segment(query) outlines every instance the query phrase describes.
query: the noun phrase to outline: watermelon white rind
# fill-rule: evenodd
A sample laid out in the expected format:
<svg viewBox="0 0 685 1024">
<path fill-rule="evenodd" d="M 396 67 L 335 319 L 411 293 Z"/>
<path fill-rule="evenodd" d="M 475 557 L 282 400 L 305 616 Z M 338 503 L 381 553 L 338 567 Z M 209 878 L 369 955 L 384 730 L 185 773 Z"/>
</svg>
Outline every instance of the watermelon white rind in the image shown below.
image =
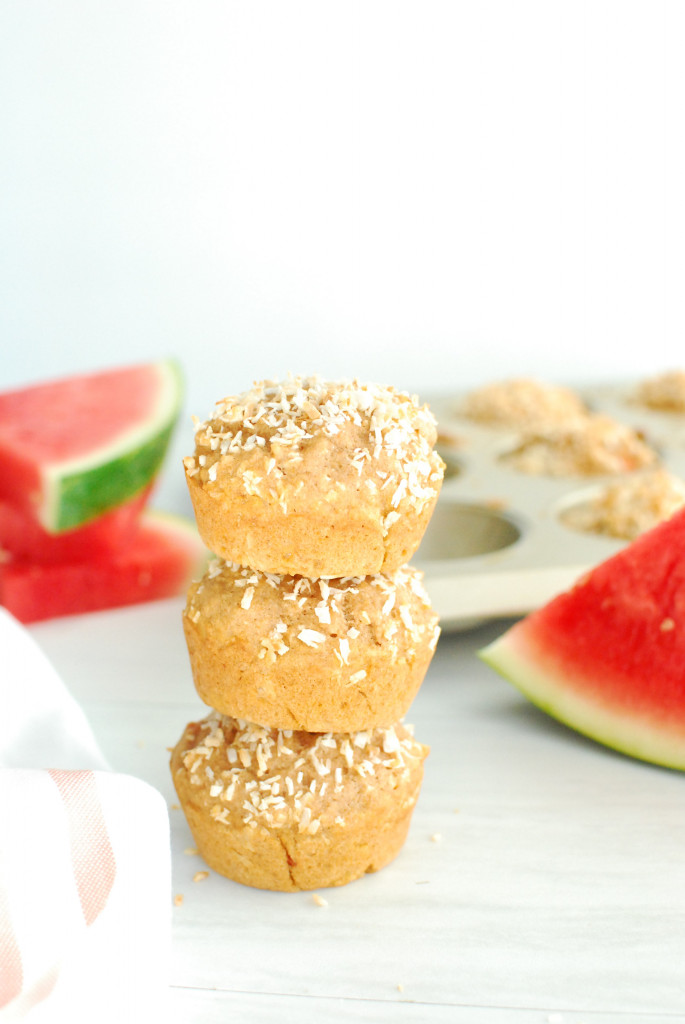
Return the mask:
<svg viewBox="0 0 685 1024">
<path fill-rule="evenodd" d="M 43 506 L 38 518 L 50 532 L 59 533 L 82 526 L 123 503 L 143 490 L 158 473 L 170 442 L 176 416 L 175 412 L 172 422 L 168 423 L 151 438 L 141 443 L 142 437 L 121 438 L 108 452 L 99 451 L 87 461 L 50 467 L 44 476 Z"/>
<path fill-rule="evenodd" d="M 685 770 L 685 510 L 681 510 L 601 563 L 569 589 L 525 617 L 479 653 L 481 658 L 513 683 L 531 701 L 553 717 L 589 737 L 624 754 L 665 767 Z"/>
<path fill-rule="evenodd" d="M 179 414 L 183 395 L 182 373 L 174 360 L 163 361 L 57 381 L 0 396 L 0 457 L 9 460 L 5 488 L 11 479 L 16 493 L 3 495 L 7 500 L 21 502 L 50 534 L 77 529 L 135 496 L 151 483 L 160 468 Z M 31 489 L 30 506 L 21 491 L 22 471 Z M 50 450 L 53 434 L 59 436 L 58 451 Z M 140 394 L 137 404 L 127 396 Z"/>
<path fill-rule="evenodd" d="M 92 452 L 88 457 L 49 466 L 44 476 L 44 512 L 40 518 L 45 526 L 53 532 L 62 532 L 90 521 L 136 494 L 149 484 L 160 468 L 168 447 L 180 410 L 183 392 L 183 382 L 180 368 L 173 360 L 156 363 L 150 368 L 158 377 L 158 390 L 147 418 L 112 438 L 108 446 Z"/>
<path fill-rule="evenodd" d="M 518 623 L 478 653 L 480 658 L 510 682 L 532 703 L 551 717 L 600 744 L 633 758 L 674 769 L 685 770 L 685 732 L 671 731 L 661 723 L 637 716 L 601 704 L 601 682 L 596 685 L 597 696 L 593 699 L 570 688 L 568 670 L 542 658 L 528 642 L 523 624 Z"/>
</svg>

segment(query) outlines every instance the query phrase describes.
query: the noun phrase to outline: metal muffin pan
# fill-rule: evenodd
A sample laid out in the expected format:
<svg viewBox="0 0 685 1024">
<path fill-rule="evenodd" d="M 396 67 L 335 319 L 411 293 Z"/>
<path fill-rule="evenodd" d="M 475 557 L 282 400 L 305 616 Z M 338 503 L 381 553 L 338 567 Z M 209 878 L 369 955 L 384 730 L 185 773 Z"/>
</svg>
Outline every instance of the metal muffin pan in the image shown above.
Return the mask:
<svg viewBox="0 0 685 1024">
<path fill-rule="evenodd" d="M 412 563 L 425 572 L 424 583 L 445 630 L 465 629 L 490 618 L 523 615 L 573 584 L 585 571 L 624 547 L 626 542 L 609 537 L 579 532 L 564 524 L 559 514 L 572 503 L 587 501 L 590 496 L 619 478 L 612 476 L 553 477 L 529 475 L 501 463 L 500 456 L 515 446 L 519 435 L 513 432 L 477 425 L 459 415 L 461 395 L 425 396 L 439 424 L 438 448 L 447 466 L 444 483 L 433 517 Z M 659 456 L 663 467 L 685 480 L 685 414 L 655 412 L 634 404 L 634 385 L 576 387 L 592 412 L 602 412 L 638 430 Z"/>
</svg>

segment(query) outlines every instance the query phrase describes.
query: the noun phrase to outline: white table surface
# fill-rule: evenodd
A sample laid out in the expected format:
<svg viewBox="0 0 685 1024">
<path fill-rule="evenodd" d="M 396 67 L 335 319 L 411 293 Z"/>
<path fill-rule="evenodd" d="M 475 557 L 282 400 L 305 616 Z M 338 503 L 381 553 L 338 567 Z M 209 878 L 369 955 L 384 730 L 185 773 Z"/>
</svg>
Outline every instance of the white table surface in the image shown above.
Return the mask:
<svg viewBox="0 0 685 1024">
<path fill-rule="evenodd" d="M 417 738 L 431 746 L 423 789 L 404 850 L 391 866 L 346 887 L 322 891 L 328 905 L 318 906 L 311 893 L 279 894 L 244 888 L 213 873 L 205 882 L 192 882 L 202 862 L 184 852 L 193 842 L 171 785 L 167 748 L 174 745 L 187 722 L 206 713 L 194 692 L 180 623 L 181 599 L 36 625 L 31 631 L 87 714 L 104 753 L 115 770 L 139 776 L 159 788 L 170 806 L 174 893 L 184 894 L 183 905 L 174 908 L 171 977 L 172 1018 L 180 1024 L 216 1022 L 431 1021 L 459 1024 L 672 1024 L 685 1021 L 685 777 L 625 758 L 576 735 L 540 713 L 474 655 L 507 625 L 500 621 L 442 638 L 424 684 L 406 719 L 415 725 Z"/>
</svg>

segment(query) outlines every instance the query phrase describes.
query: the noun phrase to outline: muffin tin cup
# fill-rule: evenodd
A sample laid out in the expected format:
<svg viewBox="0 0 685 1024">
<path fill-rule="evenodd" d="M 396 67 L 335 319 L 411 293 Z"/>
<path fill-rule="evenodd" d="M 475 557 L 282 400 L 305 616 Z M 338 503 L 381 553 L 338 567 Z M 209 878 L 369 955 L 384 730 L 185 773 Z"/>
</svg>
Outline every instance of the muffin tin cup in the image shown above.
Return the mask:
<svg viewBox="0 0 685 1024">
<path fill-rule="evenodd" d="M 527 474 L 503 463 L 501 457 L 517 445 L 518 433 L 474 424 L 459 414 L 460 395 L 427 396 L 427 401 L 438 420 L 440 431 L 438 446 L 447 466 L 440 499 L 421 545 L 411 563 L 425 572 L 425 585 L 444 631 L 468 628 L 488 618 L 523 615 L 570 586 L 591 567 L 620 550 L 627 542 L 612 537 L 581 532 L 563 522 L 562 512 L 575 503 L 582 502 L 628 474 L 558 477 Z M 601 412 L 638 430 L 657 453 L 664 468 L 685 480 L 685 414 L 655 412 L 639 406 L 632 399 L 632 385 L 577 388 L 592 412 Z"/>
</svg>

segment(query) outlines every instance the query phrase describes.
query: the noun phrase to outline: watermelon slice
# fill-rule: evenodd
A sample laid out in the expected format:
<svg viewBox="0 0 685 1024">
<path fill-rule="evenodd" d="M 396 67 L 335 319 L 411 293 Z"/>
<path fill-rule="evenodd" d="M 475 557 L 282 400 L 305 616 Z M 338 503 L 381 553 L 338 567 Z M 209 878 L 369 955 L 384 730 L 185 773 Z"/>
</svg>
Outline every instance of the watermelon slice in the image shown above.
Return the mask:
<svg viewBox="0 0 685 1024">
<path fill-rule="evenodd" d="M 541 709 L 578 731 L 618 751 L 646 761 L 685 770 L 685 509 L 641 536 L 579 580 L 574 587 L 521 620 L 479 653 L 483 659 L 508 679 Z"/>
<path fill-rule="evenodd" d="M 150 484 L 161 464 L 180 410 L 182 387 L 180 368 L 171 360 L 157 362 L 67 378 L 0 394 L 0 499 L 32 514 L 47 532 L 58 533 L 77 528 L 134 497 Z"/>
<path fill-rule="evenodd" d="M 23 623 L 117 607 L 173 596 L 184 592 L 192 579 L 202 573 L 208 555 L 193 523 L 185 519 L 148 510 L 142 514 L 139 526 L 132 540 L 120 549 L 90 560 L 46 563 L 13 561 L 0 565 L 0 603 Z"/>
<path fill-rule="evenodd" d="M 110 551 L 127 542 L 136 532 L 139 517 L 148 498 L 151 486 L 135 497 L 81 527 L 58 534 L 50 534 L 27 512 L 7 502 L 0 501 L 0 560 L 14 559 L 37 562 L 53 562 L 79 559 L 84 561 Z"/>
</svg>

